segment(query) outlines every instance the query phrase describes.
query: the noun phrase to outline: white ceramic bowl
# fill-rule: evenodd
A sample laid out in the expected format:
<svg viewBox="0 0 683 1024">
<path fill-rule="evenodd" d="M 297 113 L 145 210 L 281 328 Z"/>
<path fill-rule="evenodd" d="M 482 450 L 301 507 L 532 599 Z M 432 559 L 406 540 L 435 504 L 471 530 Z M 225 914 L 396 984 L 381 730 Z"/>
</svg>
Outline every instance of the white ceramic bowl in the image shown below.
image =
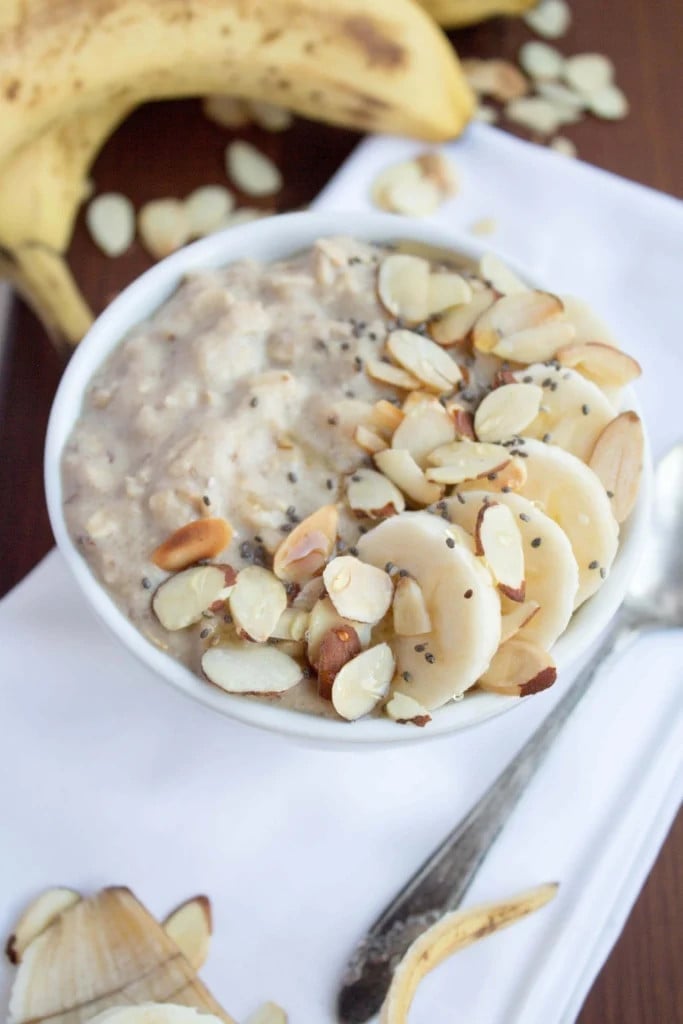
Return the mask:
<svg viewBox="0 0 683 1024">
<path fill-rule="evenodd" d="M 45 480 L 49 515 L 58 546 L 76 580 L 96 613 L 124 645 L 156 674 L 216 711 L 245 723 L 333 747 L 363 744 L 392 744 L 421 741 L 480 723 L 521 702 L 517 699 L 478 691 L 435 712 L 431 724 L 423 730 L 401 726 L 385 719 L 368 719 L 350 723 L 303 714 L 220 691 L 156 648 L 125 617 L 90 570 L 68 533 L 63 513 L 60 463 L 63 448 L 78 416 L 90 377 L 126 333 L 163 303 L 173 293 L 186 271 L 220 266 L 245 256 L 268 262 L 308 247 L 319 237 L 343 233 L 373 241 L 388 241 L 406 238 L 452 249 L 476 258 L 490 248 L 453 232 L 392 215 L 334 212 L 284 215 L 234 228 L 199 241 L 159 263 L 124 290 L 95 322 L 69 363 L 58 390 L 50 417 L 45 452 Z M 600 591 L 581 607 L 552 651 L 560 671 L 576 661 L 598 636 L 620 605 L 637 558 L 646 525 L 651 475 L 648 465 L 638 503 L 623 533 L 619 551 L 610 574 Z M 525 279 L 538 285 L 522 267 L 513 267 Z"/>
</svg>

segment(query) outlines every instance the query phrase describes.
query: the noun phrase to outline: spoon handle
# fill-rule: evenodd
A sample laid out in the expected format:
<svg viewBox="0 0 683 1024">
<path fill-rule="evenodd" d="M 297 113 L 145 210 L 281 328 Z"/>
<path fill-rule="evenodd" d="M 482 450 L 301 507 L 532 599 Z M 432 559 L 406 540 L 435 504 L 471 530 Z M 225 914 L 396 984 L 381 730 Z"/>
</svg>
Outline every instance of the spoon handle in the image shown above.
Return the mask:
<svg viewBox="0 0 683 1024">
<path fill-rule="evenodd" d="M 354 953 L 345 973 L 338 1003 L 339 1019 L 346 1024 L 361 1024 L 378 1011 L 387 991 L 394 965 L 415 938 L 444 913 L 458 906 L 483 860 L 569 716 L 589 688 L 598 670 L 612 653 L 622 649 L 636 638 L 641 630 L 620 612 L 591 659 L 559 702 L 477 803 L 416 872 L 374 923 Z"/>
</svg>

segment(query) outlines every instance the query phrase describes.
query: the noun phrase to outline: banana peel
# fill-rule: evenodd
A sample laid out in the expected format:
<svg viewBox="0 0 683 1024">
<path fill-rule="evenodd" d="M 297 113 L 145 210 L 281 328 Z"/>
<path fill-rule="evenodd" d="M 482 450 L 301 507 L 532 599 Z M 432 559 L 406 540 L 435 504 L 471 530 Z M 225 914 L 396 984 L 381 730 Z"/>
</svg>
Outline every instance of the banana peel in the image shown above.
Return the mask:
<svg viewBox="0 0 683 1024">
<path fill-rule="evenodd" d="M 441 25 L 447 28 L 454 28 L 474 24 L 498 15 L 504 15 L 513 16 L 520 15 L 537 4 L 539 0 L 418 0 L 422 7 Z"/>
</svg>

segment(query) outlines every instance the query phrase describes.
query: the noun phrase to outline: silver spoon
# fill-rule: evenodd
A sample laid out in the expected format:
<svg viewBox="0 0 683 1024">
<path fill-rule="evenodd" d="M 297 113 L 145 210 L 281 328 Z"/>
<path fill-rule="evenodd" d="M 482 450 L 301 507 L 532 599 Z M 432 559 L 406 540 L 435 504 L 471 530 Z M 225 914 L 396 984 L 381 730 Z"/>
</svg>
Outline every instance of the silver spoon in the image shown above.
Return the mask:
<svg viewBox="0 0 683 1024">
<path fill-rule="evenodd" d="M 654 516 L 639 569 L 629 588 L 626 598 L 589 665 L 580 672 L 573 685 L 476 805 L 423 864 L 374 923 L 356 949 L 345 971 L 338 999 L 338 1016 L 342 1024 L 363 1024 L 381 1008 L 395 965 L 414 939 L 442 915 L 458 906 L 483 860 L 553 742 L 608 656 L 628 645 L 647 629 L 683 628 L 683 443 L 679 443 L 659 463 L 655 478 Z"/>
</svg>

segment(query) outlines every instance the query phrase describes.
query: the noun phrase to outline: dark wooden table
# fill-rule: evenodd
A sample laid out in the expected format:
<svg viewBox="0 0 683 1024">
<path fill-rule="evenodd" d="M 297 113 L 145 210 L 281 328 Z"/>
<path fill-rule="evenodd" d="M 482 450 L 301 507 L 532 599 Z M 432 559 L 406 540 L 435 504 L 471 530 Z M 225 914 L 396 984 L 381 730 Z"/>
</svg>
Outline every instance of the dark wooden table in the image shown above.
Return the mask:
<svg viewBox="0 0 683 1024">
<path fill-rule="evenodd" d="M 574 0 L 574 27 L 558 44 L 565 54 L 595 50 L 609 54 L 616 64 L 618 81 L 631 101 L 631 116 L 615 125 L 589 120 L 563 131 L 575 141 L 583 159 L 672 194 L 683 196 L 683 139 L 680 110 L 682 88 L 683 10 L 680 0 Z M 19 302 L 12 310 L 11 329 L 0 374 L 0 491 L 3 513 L 0 541 L 0 594 L 11 588 L 53 546 L 43 498 L 41 459 L 47 414 L 63 366 L 37 321 Z M 683 1021 L 683 975 L 680 964 L 683 933 L 683 816 L 679 816 L 622 934 L 581 1011 L 580 1024 L 676 1024 Z M 224 182 L 223 151 L 229 133 L 203 120 L 196 102 L 152 104 L 136 112 L 109 141 L 92 171 L 97 190 L 121 189 L 139 204 L 153 197 L 185 194 L 200 183 Z M 299 120 L 285 135 L 268 135 L 253 127 L 238 133 L 270 152 L 283 170 L 286 185 L 278 200 L 278 209 L 292 209 L 310 201 L 359 140 L 356 134 Z M 100 310 L 127 282 L 150 264 L 139 245 L 117 261 L 101 256 L 87 237 L 80 219 L 70 252 L 70 261 L 95 309 Z M 451 35 L 462 55 L 511 57 L 531 34 L 521 23 L 500 19 Z"/>
</svg>

